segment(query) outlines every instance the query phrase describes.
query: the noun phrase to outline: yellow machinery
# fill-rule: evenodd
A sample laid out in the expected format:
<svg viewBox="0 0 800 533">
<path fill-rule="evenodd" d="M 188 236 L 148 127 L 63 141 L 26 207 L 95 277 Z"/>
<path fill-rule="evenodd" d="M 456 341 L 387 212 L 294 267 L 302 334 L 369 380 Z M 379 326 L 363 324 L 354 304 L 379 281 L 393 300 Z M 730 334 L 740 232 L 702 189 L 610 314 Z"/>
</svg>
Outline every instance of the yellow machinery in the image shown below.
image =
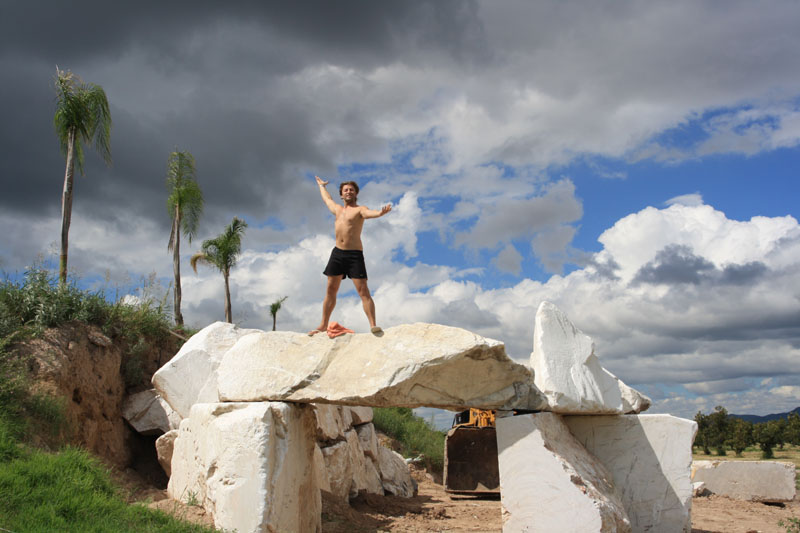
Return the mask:
<svg viewBox="0 0 800 533">
<path fill-rule="evenodd" d="M 482 410 L 472 408 L 455 415 L 453 425 L 446 435 L 445 444 L 443 481 L 446 492 L 456 494 L 487 494 L 500 492 L 498 458 L 495 424 L 495 411 Z"/>
</svg>

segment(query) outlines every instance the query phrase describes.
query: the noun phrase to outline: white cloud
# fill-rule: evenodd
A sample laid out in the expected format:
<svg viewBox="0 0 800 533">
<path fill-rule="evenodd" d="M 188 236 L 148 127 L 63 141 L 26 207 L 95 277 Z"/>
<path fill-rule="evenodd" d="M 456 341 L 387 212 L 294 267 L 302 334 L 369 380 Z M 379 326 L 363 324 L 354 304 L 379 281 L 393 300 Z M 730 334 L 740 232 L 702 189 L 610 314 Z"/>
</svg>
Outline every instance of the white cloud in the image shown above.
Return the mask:
<svg viewBox="0 0 800 533">
<path fill-rule="evenodd" d="M 702 195 L 698 192 L 692 193 L 678 196 L 671 198 L 664 203 L 668 206 L 675 205 L 682 205 L 690 207 L 694 207 L 698 206 L 703 205 L 703 200 Z"/>
</svg>

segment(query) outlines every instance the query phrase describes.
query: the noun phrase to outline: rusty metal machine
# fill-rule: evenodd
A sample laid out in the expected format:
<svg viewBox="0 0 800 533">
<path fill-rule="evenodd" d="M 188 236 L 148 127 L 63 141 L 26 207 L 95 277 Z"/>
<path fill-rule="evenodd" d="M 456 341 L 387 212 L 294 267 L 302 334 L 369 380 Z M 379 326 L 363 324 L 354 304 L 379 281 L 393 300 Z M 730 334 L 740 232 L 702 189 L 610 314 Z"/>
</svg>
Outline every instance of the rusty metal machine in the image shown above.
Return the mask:
<svg viewBox="0 0 800 533">
<path fill-rule="evenodd" d="M 452 494 L 491 494 L 500 492 L 498 457 L 495 424 L 495 411 L 472 409 L 455 414 L 453 426 L 448 432 L 445 439 L 444 468 L 443 478 L 445 491 Z"/>
</svg>

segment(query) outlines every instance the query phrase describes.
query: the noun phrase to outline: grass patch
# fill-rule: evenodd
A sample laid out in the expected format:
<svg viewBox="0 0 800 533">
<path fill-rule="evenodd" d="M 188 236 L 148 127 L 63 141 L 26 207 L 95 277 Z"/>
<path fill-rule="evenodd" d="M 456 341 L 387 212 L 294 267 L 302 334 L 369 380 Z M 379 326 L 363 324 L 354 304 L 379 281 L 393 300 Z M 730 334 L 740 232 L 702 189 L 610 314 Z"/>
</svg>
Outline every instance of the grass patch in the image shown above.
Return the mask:
<svg viewBox="0 0 800 533">
<path fill-rule="evenodd" d="M 6 421 L 0 419 L 0 528 L 18 533 L 27 532 L 129 532 L 198 533 L 215 531 L 215 529 L 182 522 L 162 512 L 149 509 L 141 505 L 126 505 L 114 485 L 106 469 L 86 452 L 75 448 L 67 448 L 54 455 L 21 445 L 10 436 Z"/>
<path fill-rule="evenodd" d="M 408 458 L 421 455 L 425 457 L 430 467 L 435 471 L 441 474 L 443 469 L 445 433 L 434 428 L 427 422 L 414 414 L 410 408 L 373 408 L 373 423 L 377 429 L 397 440 L 402 446 L 401 454 Z"/>
</svg>

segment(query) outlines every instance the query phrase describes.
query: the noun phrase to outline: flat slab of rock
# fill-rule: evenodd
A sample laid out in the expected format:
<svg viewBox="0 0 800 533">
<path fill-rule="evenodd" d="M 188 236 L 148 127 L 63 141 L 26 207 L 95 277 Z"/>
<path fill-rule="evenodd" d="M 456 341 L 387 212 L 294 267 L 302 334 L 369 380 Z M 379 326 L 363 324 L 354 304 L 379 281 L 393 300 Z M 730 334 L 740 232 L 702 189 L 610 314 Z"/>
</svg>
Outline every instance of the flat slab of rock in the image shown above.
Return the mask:
<svg viewBox="0 0 800 533">
<path fill-rule="evenodd" d="M 190 338 L 173 358 L 153 375 L 152 383 L 163 399 L 183 418 L 187 418 L 194 403 L 214 403 L 219 401 L 217 390 L 216 371 L 223 354 L 235 344 L 238 339 L 245 335 L 259 331 L 252 329 L 240 329 L 226 322 L 216 322 L 201 330 Z"/>
<path fill-rule="evenodd" d="M 538 413 L 496 419 L 496 423 L 504 532 L 517 532 L 521 531 L 549 533 L 556 531 L 604 532 L 631 532 L 631 526 L 618 494 L 605 467 L 576 441 L 559 415 L 552 413 Z"/>
<path fill-rule="evenodd" d="M 388 328 L 381 337 L 370 334 L 349 334 L 333 339 L 320 335 L 310 337 L 305 334 L 288 332 L 261 332 L 244 336 L 224 354 L 216 372 L 220 401 L 280 401 L 333 403 L 358 406 L 381 407 L 395 406 L 412 407 L 424 406 L 458 410 L 474 407 L 486 409 L 540 409 L 546 406 L 544 398 L 534 385 L 530 368 L 509 359 L 501 342 L 479 336 L 463 329 L 433 324 L 419 323 Z"/>
<path fill-rule="evenodd" d="M 690 467 L 692 462 L 691 447 L 697 428 L 696 422 L 667 415 L 619 415 L 615 416 L 564 416 L 563 420 L 577 440 L 592 454 L 598 458 L 611 473 L 614 483 L 620 491 L 621 497 L 634 531 L 645 531 L 649 533 L 691 532 L 691 501 L 693 490 L 690 477 Z"/>
<path fill-rule="evenodd" d="M 128 396 L 122 404 L 122 415 L 137 432 L 144 435 L 159 435 L 178 428 L 181 418 L 166 401 L 162 399 L 155 389 L 150 389 Z"/>
<path fill-rule="evenodd" d="M 535 384 L 546 396 L 549 406 L 547 410 L 564 414 L 612 414 L 637 413 L 647 409 L 651 402 L 648 398 L 625 384 L 615 376 L 603 368 L 594 352 L 594 343 L 592 339 L 576 328 L 563 312 L 550 302 L 542 302 L 536 312 L 533 349 L 530 359 L 530 365 L 535 375 Z"/>
<path fill-rule="evenodd" d="M 706 489 L 713 493 L 734 499 L 761 502 L 783 502 L 792 501 L 796 495 L 796 469 L 793 463 L 773 461 L 715 461 L 695 461 L 692 465 L 692 481 L 697 482 L 704 482 Z"/>
<path fill-rule="evenodd" d="M 312 408 L 282 403 L 259 402 L 255 403 L 194 404 L 189 418 L 183 420 L 174 443 L 168 492 L 171 498 L 185 502 L 195 498 L 213 517 L 216 528 L 243 533 L 274 531 L 316 532 L 321 530 L 321 500 L 317 473 L 314 466 L 315 424 Z"/>
</svg>

